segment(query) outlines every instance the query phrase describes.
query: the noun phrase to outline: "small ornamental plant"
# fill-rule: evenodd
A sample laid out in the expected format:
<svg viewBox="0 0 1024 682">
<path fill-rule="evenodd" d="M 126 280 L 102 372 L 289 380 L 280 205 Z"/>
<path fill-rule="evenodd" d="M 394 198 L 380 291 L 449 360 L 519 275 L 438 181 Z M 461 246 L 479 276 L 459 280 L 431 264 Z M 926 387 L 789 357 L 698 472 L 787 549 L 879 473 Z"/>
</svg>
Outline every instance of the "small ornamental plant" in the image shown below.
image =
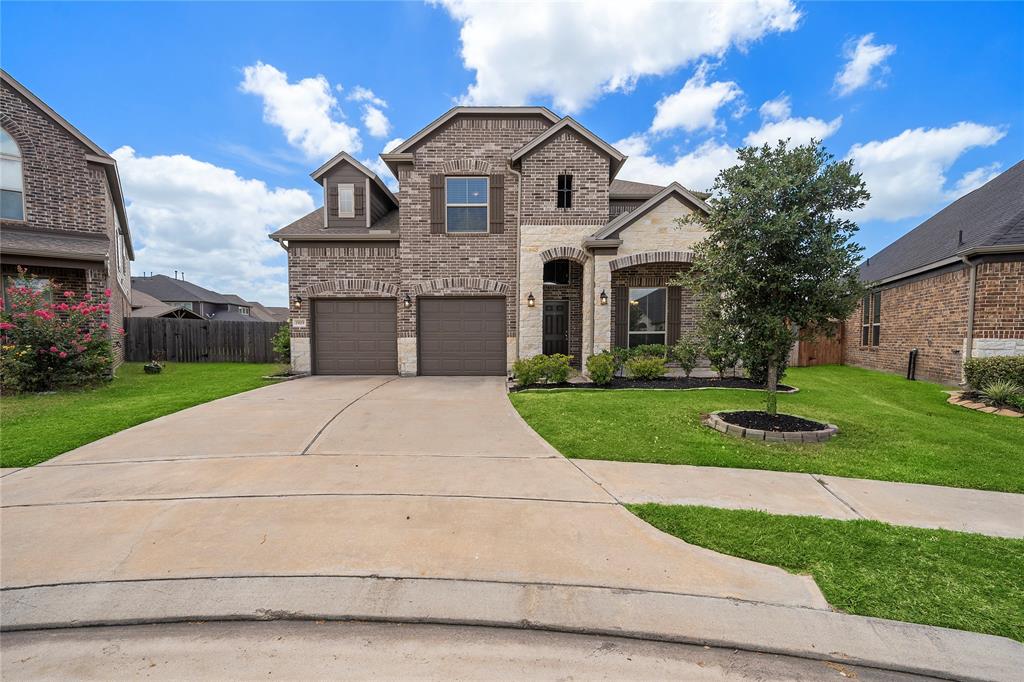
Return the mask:
<svg viewBox="0 0 1024 682">
<path fill-rule="evenodd" d="M 17 278 L 7 278 L 3 306 L 0 310 L 0 387 L 5 392 L 40 392 L 95 384 L 109 376 L 111 365 L 111 344 L 109 339 L 110 291 L 106 290 L 102 298 L 67 290 L 45 280 L 39 280 L 20 267 Z"/>
</svg>

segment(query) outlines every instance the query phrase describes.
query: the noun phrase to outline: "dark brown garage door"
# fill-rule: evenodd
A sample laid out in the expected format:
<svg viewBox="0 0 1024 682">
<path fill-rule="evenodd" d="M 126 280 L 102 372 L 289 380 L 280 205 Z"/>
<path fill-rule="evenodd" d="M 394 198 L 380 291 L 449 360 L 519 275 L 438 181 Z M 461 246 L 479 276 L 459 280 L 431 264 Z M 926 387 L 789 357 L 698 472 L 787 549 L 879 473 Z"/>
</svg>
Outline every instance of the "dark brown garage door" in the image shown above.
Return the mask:
<svg viewBox="0 0 1024 682">
<path fill-rule="evenodd" d="M 395 300 L 363 299 L 344 299 L 340 300 L 316 300 L 313 307 L 314 353 L 313 371 L 318 374 L 397 374 L 397 317 Z"/>
<path fill-rule="evenodd" d="M 504 375 L 506 371 L 506 304 L 504 299 L 486 298 L 421 298 L 419 302 L 419 316 L 418 325 L 419 373 L 423 375 Z"/>
</svg>

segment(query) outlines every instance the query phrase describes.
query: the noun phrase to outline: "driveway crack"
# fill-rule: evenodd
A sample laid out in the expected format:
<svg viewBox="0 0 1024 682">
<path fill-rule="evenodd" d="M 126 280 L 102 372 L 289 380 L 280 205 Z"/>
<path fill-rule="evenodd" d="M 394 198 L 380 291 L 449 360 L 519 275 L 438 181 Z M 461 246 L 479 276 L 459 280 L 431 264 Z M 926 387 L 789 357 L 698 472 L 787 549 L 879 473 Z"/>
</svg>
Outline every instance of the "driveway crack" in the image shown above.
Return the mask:
<svg viewBox="0 0 1024 682">
<path fill-rule="evenodd" d="M 302 451 L 300 455 L 306 455 L 323 433 L 342 413 L 354 404 L 376 390 L 400 378 L 396 376 L 382 383 L 377 385 L 361 394 L 345 405 L 324 424 L 318 431 L 312 439 Z"/>
</svg>

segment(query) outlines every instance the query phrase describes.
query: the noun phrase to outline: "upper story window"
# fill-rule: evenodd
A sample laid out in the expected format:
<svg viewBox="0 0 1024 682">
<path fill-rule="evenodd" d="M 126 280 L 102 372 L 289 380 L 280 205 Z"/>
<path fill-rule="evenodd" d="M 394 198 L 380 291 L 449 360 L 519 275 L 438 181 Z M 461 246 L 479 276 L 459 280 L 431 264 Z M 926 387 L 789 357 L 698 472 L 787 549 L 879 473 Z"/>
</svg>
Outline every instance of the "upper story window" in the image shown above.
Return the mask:
<svg viewBox="0 0 1024 682">
<path fill-rule="evenodd" d="M 193 302 L 189 301 L 185 302 L 175 302 L 166 302 L 170 305 L 180 307 L 193 312 Z"/>
<path fill-rule="evenodd" d="M 445 187 L 446 227 L 448 233 L 488 233 L 488 177 L 447 177 Z"/>
<path fill-rule="evenodd" d="M 248 316 L 250 313 L 250 309 L 247 307 L 240 307 L 239 306 L 238 311 L 240 314 Z"/>
<path fill-rule="evenodd" d="M 22 156 L 18 145 L 6 130 L 0 129 L 0 196 L 0 218 L 12 220 L 24 220 L 23 180 L 22 169 Z"/>
<path fill-rule="evenodd" d="M 568 209 L 572 208 L 573 190 L 573 176 L 569 174 L 561 174 L 557 176 L 557 208 L 562 209 Z"/>
<path fill-rule="evenodd" d="M 354 184 L 338 184 L 338 217 L 343 218 L 355 218 L 355 201 Z"/>
</svg>

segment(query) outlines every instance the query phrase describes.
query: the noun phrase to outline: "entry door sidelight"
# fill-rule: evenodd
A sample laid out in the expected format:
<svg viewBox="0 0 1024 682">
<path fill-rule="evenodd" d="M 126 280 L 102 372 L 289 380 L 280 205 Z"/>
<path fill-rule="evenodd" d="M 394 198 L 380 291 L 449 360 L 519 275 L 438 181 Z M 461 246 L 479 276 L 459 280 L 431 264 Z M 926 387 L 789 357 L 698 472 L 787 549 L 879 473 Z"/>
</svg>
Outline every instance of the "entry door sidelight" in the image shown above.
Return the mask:
<svg viewBox="0 0 1024 682">
<path fill-rule="evenodd" d="M 559 354 L 568 354 L 568 301 L 551 301 L 544 303 L 543 330 L 543 351 L 544 355 Z"/>
</svg>

